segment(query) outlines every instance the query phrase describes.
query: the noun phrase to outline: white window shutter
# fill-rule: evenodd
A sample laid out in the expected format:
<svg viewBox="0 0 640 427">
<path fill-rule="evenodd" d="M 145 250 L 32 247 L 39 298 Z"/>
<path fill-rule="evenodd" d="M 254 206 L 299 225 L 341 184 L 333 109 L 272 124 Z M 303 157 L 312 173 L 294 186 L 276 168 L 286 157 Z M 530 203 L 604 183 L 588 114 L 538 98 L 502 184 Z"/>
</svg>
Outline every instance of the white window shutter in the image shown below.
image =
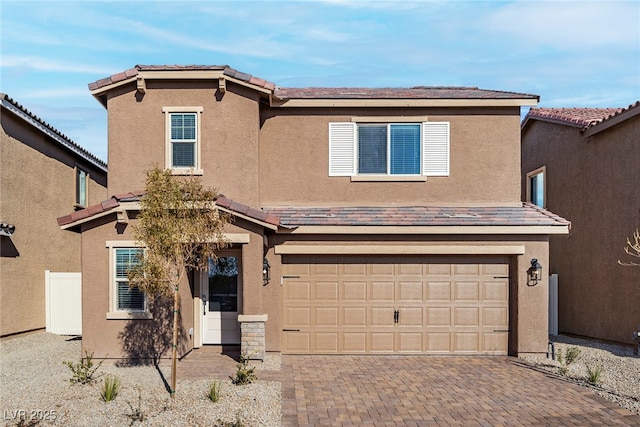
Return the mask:
<svg viewBox="0 0 640 427">
<path fill-rule="evenodd" d="M 449 176 L 449 157 L 450 135 L 450 126 L 449 122 L 423 122 L 423 174 L 427 176 Z"/>
<path fill-rule="evenodd" d="M 329 124 L 329 176 L 351 176 L 355 174 L 356 144 L 356 123 L 348 122 L 333 122 Z"/>
</svg>

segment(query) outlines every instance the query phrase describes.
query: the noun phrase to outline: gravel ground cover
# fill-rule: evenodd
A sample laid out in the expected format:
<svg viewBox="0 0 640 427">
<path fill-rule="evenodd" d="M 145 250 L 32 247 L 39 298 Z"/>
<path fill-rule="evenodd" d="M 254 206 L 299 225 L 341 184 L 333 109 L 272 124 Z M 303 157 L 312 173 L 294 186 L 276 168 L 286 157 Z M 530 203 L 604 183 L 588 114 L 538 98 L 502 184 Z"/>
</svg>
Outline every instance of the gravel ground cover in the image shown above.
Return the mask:
<svg viewBox="0 0 640 427">
<path fill-rule="evenodd" d="M 561 335 L 553 339 L 556 353 L 566 354 L 566 350 L 572 347 L 576 347 L 581 351 L 577 361 L 567 366 L 567 372 L 563 375 L 560 371 L 562 365 L 558 361 L 544 358 L 526 358 L 527 361 L 546 371 L 555 373 L 590 388 L 603 397 L 620 405 L 640 415 L 640 357 L 634 354 L 634 347 Z M 589 381 L 588 368 L 593 371 L 599 366 L 601 367 L 601 378 L 595 385 Z"/>
<path fill-rule="evenodd" d="M 211 402 L 206 396 L 210 379 L 191 381 L 178 379 L 176 396 L 171 400 L 157 368 L 147 366 L 121 367 L 109 362 L 103 363 L 96 373 L 115 375 L 121 380 L 121 390 L 116 399 L 108 403 L 103 402 L 100 396 L 103 376 L 90 385 L 70 384 L 71 370 L 62 362 L 66 361 L 79 362 L 80 341 L 45 333 L 31 335 L 0 341 L 0 405 L 3 417 L 3 425 L 12 426 L 20 425 L 103 426 L 227 426 L 240 420 L 244 426 L 281 426 L 281 386 L 280 382 L 257 381 L 249 385 L 239 386 L 233 385 L 230 379 L 222 380 L 221 397 L 217 403 Z M 278 357 L 266 360 L 261 369 L 279 369 L 280 361 Z M 170 366 L 160 366 L 165 378 L 170 379 Z M 136 414 L 144 415 L 141 420 Z"/>
</svg>

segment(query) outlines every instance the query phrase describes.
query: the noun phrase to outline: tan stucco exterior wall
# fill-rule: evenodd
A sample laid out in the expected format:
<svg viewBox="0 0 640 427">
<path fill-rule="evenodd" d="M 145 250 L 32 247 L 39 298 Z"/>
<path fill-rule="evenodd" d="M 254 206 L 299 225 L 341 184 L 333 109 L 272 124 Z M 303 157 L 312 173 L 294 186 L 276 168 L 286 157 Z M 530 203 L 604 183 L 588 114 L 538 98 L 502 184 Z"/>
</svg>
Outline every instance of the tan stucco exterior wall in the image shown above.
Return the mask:
<svg viewBox="0 0 640 427">
<path fill-rule="evenodd" d="M 519 108 L 503 109 L 439 109 L 413 108 L 409 109 L 346 109 L 342 115 L 329 115 L 327 111 L 317 109 L 277 110 L 266 110 L 262 120 L 260 162 L 261 202 L 263 206 L 293 205 L 298 206 L 409 205 L 446 205 L 450 206 L 489 205 L 513 205 L 520 202 L 519 170 Z M 349 177 L 328 177 L 328 122 L 349 122 L 353 117 L 374 116 L 389 117 L 402 116 L 427 117 L 429 121 L 450 121 L 450 177 L 428 177 L 426 182 L 351 182 Z"/>
<path fill-rule="evenodd" d="M 587 138 L 582 138 L 579 128 L 537 121 L 530 123 L 523 133 L 523 176 L 522 195 L 526 194 L 526 173 L 546 165 L 546 208 L 570 220 L 572 224 L 569 236 L 552 236 L 550 242 L 550 273 L 559 273 L 559 331 L 632 344 L 632 333 L 640 323 L 640 305 L 639 268 L 620 266 L 617 261 L 626 259 L 623 250 L 626 240 L 640 224 L 640 177 L 638 136 L 640 132 L 640 117 L 635 116 L 609 129 Z"/>
<path fill-rule="evenodd" d="M 16 225 L 16 230 L 12 238 L 2 237 L 2 247 L 3 255 L 0 259 L 0 336 L 46 328 L 45 295 L 45 270 L 56 272 L 80 272 L 80 235 L 62 230 L 57 225 L 56 218 L 73 211 L 75 199 L 75 165 L 78 165 L 90 173 L 89 194 L 89 203 L 96 203 L 106 197 L 106 174 L 97 171 L 35 129 L 3 109 L 1 116 L 2 129 L 0 133 L 0 221 Z"/>
<path fill-rule="evenodd" d="M 165 114 L 162 107 L 202 107 L 203 111 L 199 116 L 201 128 L 201 153 L 204 185 L 216 187 L 220 193 L 252 206 L 259 205 L 258 156 L 259 127 L 258 94 L 243 87 L 229 83 L 226 93 L 221 96 L 217 90 L 217 83 L 194 81 L 179 82 L 148 81 L 145 96 L 137 95 L 131 84 L 111 93 L 108 100 L 109 164 L 109 195 L 144 189 L 145 172 L 155 165 L 165 167 Z"/>
</svg>

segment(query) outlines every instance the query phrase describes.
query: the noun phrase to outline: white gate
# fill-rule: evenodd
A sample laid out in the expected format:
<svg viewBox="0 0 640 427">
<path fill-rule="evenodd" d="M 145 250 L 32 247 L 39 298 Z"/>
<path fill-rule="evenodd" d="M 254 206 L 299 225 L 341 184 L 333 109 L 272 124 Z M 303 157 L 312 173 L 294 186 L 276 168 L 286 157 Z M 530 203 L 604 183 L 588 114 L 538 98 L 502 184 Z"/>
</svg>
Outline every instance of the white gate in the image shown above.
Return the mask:
<svg viewBox="0 0 640 427">
<path fill-rule="evenodd" d="M 558 274 L 551 274 L 549 277 L 549 326 L 548 331 L 549 335 L 554 336 L 558 336 Z"/>
<path fill-rule="evenodd" d="M 63 335 L 81 335 L 82 331 L 82 309 L 81 286 L 81 273 L 69 273 L 51 272 L 46 269 L 45 274 L 46 298 L 46 331 L 54 334 Z"/>
</svg>

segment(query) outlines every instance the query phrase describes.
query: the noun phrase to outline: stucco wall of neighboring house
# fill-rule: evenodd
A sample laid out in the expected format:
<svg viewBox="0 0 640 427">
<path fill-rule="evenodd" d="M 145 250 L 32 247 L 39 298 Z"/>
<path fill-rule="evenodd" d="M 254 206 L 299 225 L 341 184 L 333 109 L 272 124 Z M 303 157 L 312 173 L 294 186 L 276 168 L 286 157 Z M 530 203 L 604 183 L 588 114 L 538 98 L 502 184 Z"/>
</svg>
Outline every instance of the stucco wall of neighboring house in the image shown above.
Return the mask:
<svg viewBox="0 0 640 427">
<path fill-rule="evenodd" d="M 550 242 L 550 273 L 559 273 L 559 331 L 620 342 L 632 343 L 632 333 L 640 323 L 640 288 L 638 280 L 640 269 L 618 265 L 618 260 L 626 258 L 623 250 L 626 240 L 640 224 L 640 177 L 638 136 L 640 132 L 640 117 L 636 116 L 588 138 L 581 137 L 579 128 L 533 120 L 523 132 L 522 167 L 523 178 L 522 195 L 526 194 L 525 173 L 546 165 L 546 207 L 553 212 L 570 220 L 572 224 L 569 236 L 552 236 Z"/>
<path fill-rule="evenodd" d="M 520 145 L 519 134 L 519 108 L 484 109 L 480 108 L 458 109 L 413 108 L 409 109 L 351 109 L 340 115 L 330 114 L 324 109 L 272 109 L 264 111 L 262 119 L 260 162 L 261 202 L 263 206 L 289 205 L 337 205 L 341 206 L 374 204 L 421 205 L 505 205 L 520 203 L 519 168 Z M 350 122 L 351 117 L 372 117 L 415 116 L 418 122 L 427 117 L 429 121 L 450 121 L 450 173 L 448 177 L 428 177 L 426 182 L 352 182 L 349 177 L 328 177 L 328 122 Z"/>
<path fill-rule="evenodd" d="M 162 107 L 202 107 L 203 111 L 199 116 L 201 128 L 201 150 L 203 178 L 205 185 L 216 187 L 221 193 L 252 206 L 257 206 L 259 201 L 258 147 L 259 117 L 257 93 L 244 87 L 230 83 L 223 95 L 218 92 L 217 82 L 197 81 L 167 81 L 149 80 L 144 96 L 137 94 L 133 84 L 114 89 L 109 95 L 108 104 L 109 160 L 109 195 L 144 189 L 145 172 L 155 165 L 165 166 L 165 115 Z"/>
<path fill-rule="evenodd" d="M 80 272 L 80 236 L 60 229 L 56 221 L 57 217 L 67 214 L 74 209 L 75 195 L 75 165 L 79 165 L 90 173 L 89 202 L 96 203 L 106 197 L 106 174 L 100 173 L 37 130 L 3 109 L 1 114 L 0 189 L 0 220 L 17 226 L 12 238 L 2 237 L 2 255 L 0 259 L 0 336 L 46 328 L 45 297 L 45 270 L 60 272 Z"/>
</svg>

